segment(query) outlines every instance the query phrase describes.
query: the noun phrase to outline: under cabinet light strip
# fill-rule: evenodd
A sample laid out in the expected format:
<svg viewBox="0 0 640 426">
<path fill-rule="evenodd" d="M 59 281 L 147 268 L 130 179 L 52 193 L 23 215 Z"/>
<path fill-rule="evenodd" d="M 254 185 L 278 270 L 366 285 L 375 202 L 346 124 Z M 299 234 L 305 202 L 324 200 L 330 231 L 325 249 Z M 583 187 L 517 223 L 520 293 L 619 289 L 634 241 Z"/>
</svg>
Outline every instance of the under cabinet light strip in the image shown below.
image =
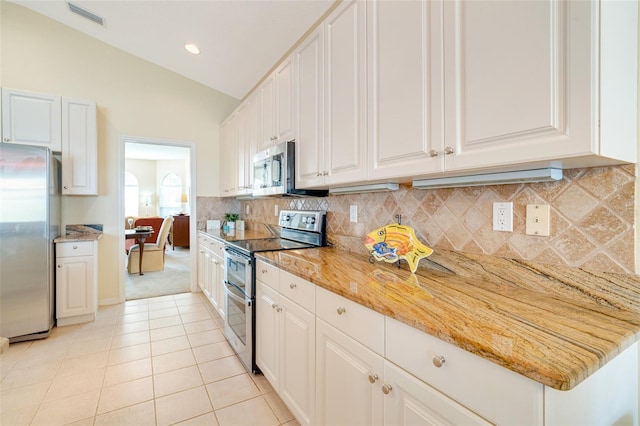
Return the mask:
<svg viewBox="0 0 640 426">
<path fill-rule="evenodd" d="M 487 185 L 510 184 L 532 182 L 557 181 L 562 179 L 563 175 L 563 169 L 549 168 L 537 169 L 520 171 L 484 174 L 454 177 L 414 180 L 413 183 L 413 188 L 420 189 L 429 189 L 444 188 Z"/>
<path fill-rule="evenodd" d="M 380 184 L 373 184 L 354 186 L 346 187 L 330 188 L 329 191 L 330 194 L 344 194 L 367 193 L 375 192 L 394 191 L 399 189 L 399 185 L 395 183 L 384 183 Z"/>
</svg>

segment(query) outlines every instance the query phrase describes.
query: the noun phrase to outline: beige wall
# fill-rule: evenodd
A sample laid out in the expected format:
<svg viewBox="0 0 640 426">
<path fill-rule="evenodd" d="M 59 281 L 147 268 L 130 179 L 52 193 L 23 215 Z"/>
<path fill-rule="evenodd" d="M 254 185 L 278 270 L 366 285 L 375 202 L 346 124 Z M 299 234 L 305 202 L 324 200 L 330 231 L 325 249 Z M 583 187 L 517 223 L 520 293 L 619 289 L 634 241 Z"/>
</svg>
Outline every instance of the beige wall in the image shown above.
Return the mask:
<svg viewBox="0 0 640 426">
<path fill-rule="evenodd" d="M 125 159 L 125 171 L 132 173 L 138 180 L 139 197 L 138 210 L 138 216 L 156 216 L 158 211 L 157 196 L 157 161 L 151 160 Z M 147 208 L 143 201 L 143 194 L 147 193 L 151 194 L 151 202 Z"/>
<path fill-rule="evenodd" d="M 119 298 L 118 275 L 118 259 L 123 250 L 120 246 L 119 197 L 120 136 L 131 136 L 191 142 L 196 145 L 197 165 L 197 194 L 201 196 L 215 196 L 218 189 L 217 161 L 219 124 L 239 103 L 237 99 L 230 97 L 114 48 L 15 4 L 0 1 L 1 15 L 0 85 L 7 87 L 95 100 L 98 106 L 98 158 L 99 196 L 81 197 L 64 197 L 62 208 L 62 225 L 82 223 L 104 223 L 104 236 L 100 242 L 99 269 L 99 300 L 113 302 Z"/>
</svg>

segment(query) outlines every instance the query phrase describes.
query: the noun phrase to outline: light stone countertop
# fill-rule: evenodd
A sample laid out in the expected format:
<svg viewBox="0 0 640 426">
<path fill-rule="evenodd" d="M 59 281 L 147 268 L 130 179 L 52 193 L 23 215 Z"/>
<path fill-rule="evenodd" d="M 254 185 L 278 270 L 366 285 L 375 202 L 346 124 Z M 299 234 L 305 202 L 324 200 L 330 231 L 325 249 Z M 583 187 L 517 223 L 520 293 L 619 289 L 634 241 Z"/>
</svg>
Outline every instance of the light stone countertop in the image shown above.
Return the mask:
<svg viewBox="0 0 640 426">
<path fill-rule="evenodd" d="M 640 278 L 632 275 L 589 272 L 578 268 L 547 266 L 489 256 L 469 255 L 440 250 L 421 262 L 416 274 L 383 262 L 370 263 L 367 257 L 325 247 L 324 248 L 257 253 L 256 257 L 338 294 L 550 387 L 561 390 L 572 389 L 622 351 L 640 339 Z"/>
<path fill-rule="evenodd" d="M 67 234 L 54 239 L 54 243 L 74 242 L 87 241 L 96 241 L 101 239 L 103 234 L 101 233 L 75 233 L 71 234 Z"/>
</svg>

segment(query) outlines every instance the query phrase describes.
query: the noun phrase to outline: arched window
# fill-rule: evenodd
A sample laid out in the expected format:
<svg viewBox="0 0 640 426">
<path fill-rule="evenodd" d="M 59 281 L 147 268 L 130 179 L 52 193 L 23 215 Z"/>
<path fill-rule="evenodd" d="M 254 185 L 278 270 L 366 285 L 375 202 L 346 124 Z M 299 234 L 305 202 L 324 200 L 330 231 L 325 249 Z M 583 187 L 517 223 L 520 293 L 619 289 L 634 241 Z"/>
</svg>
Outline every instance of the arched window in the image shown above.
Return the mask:
<svg viewBox="0 0 640 426">
<path fill-rule="evenodd" d="M 180 213 L 181 207 L 182 181 L 180 177 L 173 173 L 169 173 L 163 177 L 160 187 L 159 196 L 159 212 L 161 217 L 164 217 Z"/>
<path fill-rule="evenodd" d="M 124 182 L 124 197 L 125 217 L 132 216 L 139 217 L 139 188 L 138 179 L 131 173 L 125 171 Z"/>
</svg>

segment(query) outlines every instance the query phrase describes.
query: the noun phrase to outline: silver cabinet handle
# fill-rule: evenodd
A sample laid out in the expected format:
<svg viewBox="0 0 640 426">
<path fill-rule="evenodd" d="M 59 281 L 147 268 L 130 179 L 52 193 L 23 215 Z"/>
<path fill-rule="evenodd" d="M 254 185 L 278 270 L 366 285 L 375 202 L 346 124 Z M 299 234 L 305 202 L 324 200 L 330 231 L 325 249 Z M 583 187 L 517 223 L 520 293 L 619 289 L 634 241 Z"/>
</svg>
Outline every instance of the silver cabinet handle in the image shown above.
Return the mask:
<svg viewBox="0 0 640 426">
<path fill-rule="evenodd" d="M 327 176 L 330 174 L 326 171 L 324 171 L 323 174 L 323 176 Z"/>
<path fill-rule="evenodd" d="M 5 143 L 6 142 L 9 142 L 10 140 L 10 138 L 4 138 Z"/>
<path fill-rule="evenodd" d="M 343 307 L 338 307 L 337 310 L 336 309 L 338 315 L 341 315 L 345 313 L 346 311 L 347 310 Z"/>
<path fill-rule="evenodd" d="M 429 152 L 430 157 L 437 157 L 439 152 L 434 149 L 431 150 Z"/>
<path fill-rule="evenodd" d="M 298 286 L 294 283 L 291 283 L 289 287 L 292 289 L 294 289 Z"/>
<path fill-rule="evenodd" d="M 387 384 L 386 384 L 382 386 L 382 392 L 386 395 L 388 395 L 392 390 L 392 386 Z"/>
<path fill-rule="evenodd" d="M 373 384 L 378 380 L 378 376 L 376 374 L 370 373 L 368 377 L 369 382 L 372 384 Z"/>
<path fill-rule="evenodd" d="M 272 308 L 275 309 L 279 306 L 278 305 L 274 303 L 274 304 L 271 305 Z"/>
<path fill-rule="evenodd" d="M 79 246 L 75 245 L 73 247 L 74 250 L 78 249 L 78 247 Z"/>
<path fill-rule="evenodd" d="M 282 308 L 278 306 L 277 308 L 276 306 L 276 312 L 281 312 L 282 310 Z"/>
<path fill-rule="evenodd" d="M 265 269 L 263 269 L 261 270 L 262 274 L 266 274 L 268 271 Z"/>
<path fill-rule="evenodd" d="M 446 146 L 444 152 L 446 155 L 450 155 L 455 153 L 455 149 L 449 146 L 447 148 Z"/>
<path fill-rule="evenodd" d="M 434 366 L 438 368 L 442 367 L 442 366 L 445 362 L 445 357 L 441 355 L 435 355 L 432 360 Z"/>
<path fill-rule="evenodd" d="M 66 185 L 62 188 L 67 189 L 68 189 L 68 185 L 67 187 Z"/>
</svg>

